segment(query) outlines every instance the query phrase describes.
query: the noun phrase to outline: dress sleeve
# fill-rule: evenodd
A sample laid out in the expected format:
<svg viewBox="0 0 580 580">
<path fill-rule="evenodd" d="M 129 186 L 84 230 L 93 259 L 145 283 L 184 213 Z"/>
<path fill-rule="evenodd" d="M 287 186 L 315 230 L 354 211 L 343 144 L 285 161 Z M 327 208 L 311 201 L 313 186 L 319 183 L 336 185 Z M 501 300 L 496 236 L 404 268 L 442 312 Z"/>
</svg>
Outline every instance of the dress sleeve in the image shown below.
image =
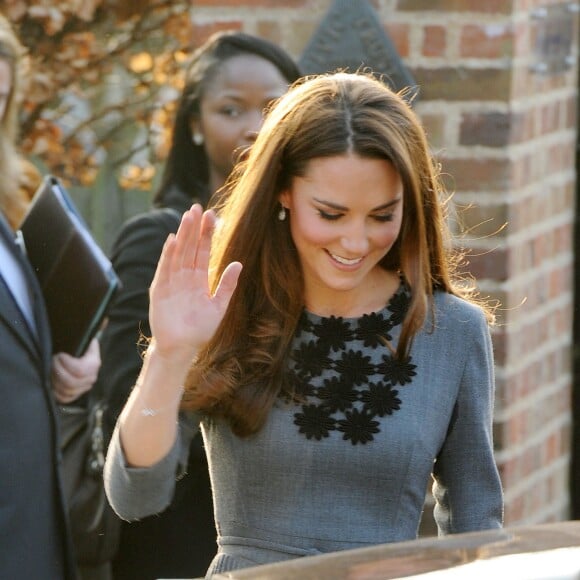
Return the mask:
<svg viewBox="0 0 580 580">
<path fill-rule="evenodd" d="M 494 456 L 492 436 L 492 425 L 495 390 L 493 351 L 488 325 L 482 312 L 478 309 L 474 320 L 465 326 L 469 335 L 460 339 L 465 345 L 465 365 L 454 409 L 445 440 L 435 462 L 433 474 L 434 479 L 433 490 L 435 501 L 434 517 L 441 535 L 498 528 L 503 524 L 503 496 L 501 483 Z"/>
<path fill-rule="evenodd" d="M 110 504 L 120 518 L 129 521 L 139 520 L 145 517 L 163 512 L 170 504 L 173 498 L 177 474 L 182 470 L 187 460 L 188 450 L 192 439 L 199 429 L 200 415 L 193 413 L 180 415 L 179 427 L 175 443 L 167 455 L 157 463 L 147 468 L 136 468 L 127 466 L 126 460 L 119 436 L 118 424 L 114 431 L 108 450 L 103 474 L 106 494 Z"/>
</svg>

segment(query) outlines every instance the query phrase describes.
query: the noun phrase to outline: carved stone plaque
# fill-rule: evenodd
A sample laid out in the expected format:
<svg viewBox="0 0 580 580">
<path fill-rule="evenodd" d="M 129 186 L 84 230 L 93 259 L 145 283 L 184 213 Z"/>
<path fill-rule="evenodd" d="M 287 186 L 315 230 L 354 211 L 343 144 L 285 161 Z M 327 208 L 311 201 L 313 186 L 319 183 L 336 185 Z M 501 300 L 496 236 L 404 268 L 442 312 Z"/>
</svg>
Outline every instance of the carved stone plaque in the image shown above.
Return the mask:
<svg viewBox="0 0 580 580">
<path fill-rule="evenodd" d="M 340 70 L 351 72 L 364 69 L 380 76 L 395 90 L 411 87 L 410 96 L 416 92 L 416 82 L 403 63 L 394 46 L 380 22 L 376 13 L 366 0 L 334 0 L 328 12 L 311 39 L 299 61 L 300 67 L 305 74 L 325 73 Z"/>
</svg>

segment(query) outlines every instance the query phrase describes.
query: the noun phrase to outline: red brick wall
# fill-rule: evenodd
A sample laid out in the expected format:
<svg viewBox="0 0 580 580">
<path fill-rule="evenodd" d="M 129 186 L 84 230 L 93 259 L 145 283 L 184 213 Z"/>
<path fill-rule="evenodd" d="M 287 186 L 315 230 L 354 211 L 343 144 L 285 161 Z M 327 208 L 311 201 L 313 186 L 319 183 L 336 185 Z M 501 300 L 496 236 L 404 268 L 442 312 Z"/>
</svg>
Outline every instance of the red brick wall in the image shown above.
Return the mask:
<svg viewBox="0 0 580 580">
<path fill-rule="evenodd" d="M 577 66 L 565 72 L 549 76 L 532 73 L 529 66 L 534 63 L 534 8 L 557 3 L 551 0 L 375 0 L 371 2 L 404 61 L 421 87 L 417 110 L 427 129 L 432 145 L 442 164 L 460 221 L 469 229 L 463 241 L 472 252 L 470 267 L 483 293 L 502 302 L 494 335 L 497 372 L 496 422 L 495 432 L 498 461 L 506 493 L 506 525 L 529 524 L 567 519 L 569 515 L 568 467 L 570 458 L 573 229 L 574 218 L 577 75 Z M 331 0 L 192 0 L 192 15 L 200 41 L 217 28 L 237 28 L 270 38 L 298 58 L 331 4 Z M 571 12 L 578 33 L 578 16 Z"/>
</svg>

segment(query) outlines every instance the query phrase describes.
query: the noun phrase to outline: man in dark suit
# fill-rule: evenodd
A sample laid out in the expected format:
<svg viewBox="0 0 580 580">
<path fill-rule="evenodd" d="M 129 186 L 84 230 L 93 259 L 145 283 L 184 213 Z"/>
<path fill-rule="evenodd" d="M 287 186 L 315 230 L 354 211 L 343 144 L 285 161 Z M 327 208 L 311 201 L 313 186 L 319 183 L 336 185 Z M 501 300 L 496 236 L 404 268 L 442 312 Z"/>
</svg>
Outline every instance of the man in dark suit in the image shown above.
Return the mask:
<svg viewBox="0 0 580 580">
<path fill-rule="evenodd" d="M 56 422 L 51 382 L 51 343 L 48 322 L 41 295 L 34 273 L 15 242 L 14 234 L 0 212 L 0 402 L 0 458 L 2 473 L 0 485 L 0 578 L 18 578 L 51 579 L 75 578 L 60 478 L 58 471 L 59 457 Z"/>
<path fill-rule="evenodd" d="M 13 579 L 58 580 L 75 578 L 75 574 L 59 469 L 60 458 L 54 398 L 55 390 L 82 393 L 94 380 L 99 365 L 98 346 L 93 345 L 81 359 L 73 359 L 75 366 L 67 366 L 68 355 L 53 356 L 48 321 L 41 292 L 34 273 L 17 243 L 15 235 L 0 210 L 0 470 L 0 578 Z M 61 369 L 57 378 L 54 367 Z"/>
<path fill-rule="evenodd" d="M 67 367 L 67 354 L 53 357 L 48 321 L 40 289 L 34 273 L 17 243 L 15 235 L 0 210 L 0 470 L 0 578 L 12 579 L 59 580 L 76 578 L 59 471 L 60 458 L 54 398 L 56 386 L 62 391 L 82 393 L 95 377 L 101 363 L 95 343 L 81 359 L 73 359 L 75 366 Z M 55 365 L 62 369 L 58 378 L 55 374 Z"/>
</svg>

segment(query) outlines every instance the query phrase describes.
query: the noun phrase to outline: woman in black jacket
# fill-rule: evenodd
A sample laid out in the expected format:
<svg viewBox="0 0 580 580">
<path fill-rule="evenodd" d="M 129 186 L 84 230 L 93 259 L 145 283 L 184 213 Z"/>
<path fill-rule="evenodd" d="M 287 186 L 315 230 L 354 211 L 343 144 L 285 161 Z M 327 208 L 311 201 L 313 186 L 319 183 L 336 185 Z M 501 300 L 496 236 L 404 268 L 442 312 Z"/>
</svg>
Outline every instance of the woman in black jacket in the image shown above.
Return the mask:
<svg viewBox="0 0 580 580">
<path fill-rule="evenodd" d="M 224 184 L 238 158 L 252 143 L 261 124 L 265 107 L 284 93 L 289 85 L 299 77 L 298 67 L 284 51 L 271 42 L 239 32 L 222 32 L 213 36 L 193 54 L 174 123 L 171 148 L 165 167 L 162 182 L 150 211 L 130 219 L 122 228 L 113 247 L 112 262 L 124 286 L 110 311 L 108 325 L 102 337 L 102 367 L 100 378 L 110 404 L 109 427 L 112 427 L 134 384 L 142 364 L 140 344 L 150 335 L 148 316 L 149 299 L 148 292 L 164 242 L 169 234 L 176 231 L 182 214 L 196 201 L 206 207 Z M 121 580 L 203 576 L 216 550 L 216 535 L 207 464 L 200 437 L 196 437 L 190 449 L 187 474 L 180 474 L 174 501 L 165 513 L 134 523 L 123 523 L 119 549 L 113 563 L 114 578 Z"/>
</svg>

